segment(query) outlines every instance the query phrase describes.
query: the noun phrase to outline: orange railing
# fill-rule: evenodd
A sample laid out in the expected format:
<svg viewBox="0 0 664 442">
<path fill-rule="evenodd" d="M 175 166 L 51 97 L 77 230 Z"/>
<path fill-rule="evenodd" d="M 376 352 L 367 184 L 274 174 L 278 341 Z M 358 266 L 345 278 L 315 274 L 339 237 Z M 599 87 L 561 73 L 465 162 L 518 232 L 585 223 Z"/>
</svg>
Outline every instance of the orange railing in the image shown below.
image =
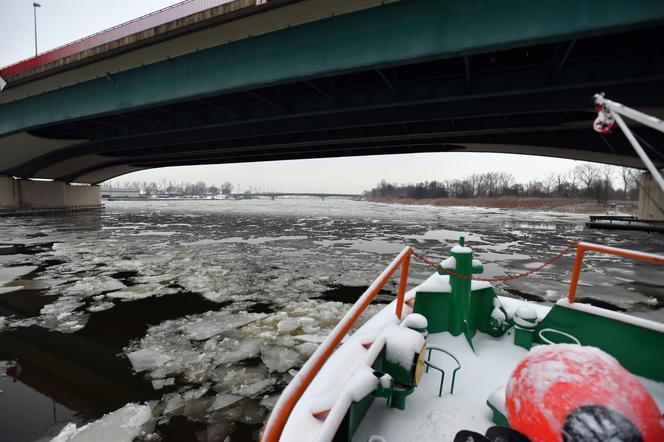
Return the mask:
<svg viewBox="0 0 664 442">
<path fill-rule="evenodd" d="M 658 264 L 664 264 L 664 256 L 653 254 L 606 246 L 590 243 L 580 242 L 576 245 L 577 249 L 577 253 L 569 290 L 568 299 L 570 303 L 574 302 L 582 264 L 585 251 L 594 251 L 632 259 L 650 262 Z"/>
<path fill-rule="evenodd" d="M 395 312 L 397 317 L 401 319 L 405 295 L 410 258 L 413 251 L 412 247 L 406 247 L 390 264 L 364 293 L 345 315 L 322 344 L 318 348 L 314 354 L 309 358 L 302 368 L 281 395 L 268 420 L 261 438 L 261 442 L 275 442 L 279 440 L 288 419 L 295 406 L 320 370 L 367 307 L 400 266 L 402 268 Z"/>
</svg>

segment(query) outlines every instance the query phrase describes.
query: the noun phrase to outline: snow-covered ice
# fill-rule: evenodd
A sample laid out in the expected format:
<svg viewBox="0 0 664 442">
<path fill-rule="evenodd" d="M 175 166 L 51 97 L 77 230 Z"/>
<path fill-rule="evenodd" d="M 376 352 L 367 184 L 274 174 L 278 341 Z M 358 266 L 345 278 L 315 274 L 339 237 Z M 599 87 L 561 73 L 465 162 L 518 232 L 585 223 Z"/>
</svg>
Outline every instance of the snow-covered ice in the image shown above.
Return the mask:
<svg viewBox="0 0 664 442">
<path fill-rule="evenodd" d="M 62 430 L 51 442 L 132 442 L 141 432 L 149 431 L 148 427 L 153 418 L 150 405 L 145 404 L 143 405 L 130 403 L 119 409 L 102 417 L 94 422 L 78 427 L 73 423 L 66 425 Z"/>
</svg>

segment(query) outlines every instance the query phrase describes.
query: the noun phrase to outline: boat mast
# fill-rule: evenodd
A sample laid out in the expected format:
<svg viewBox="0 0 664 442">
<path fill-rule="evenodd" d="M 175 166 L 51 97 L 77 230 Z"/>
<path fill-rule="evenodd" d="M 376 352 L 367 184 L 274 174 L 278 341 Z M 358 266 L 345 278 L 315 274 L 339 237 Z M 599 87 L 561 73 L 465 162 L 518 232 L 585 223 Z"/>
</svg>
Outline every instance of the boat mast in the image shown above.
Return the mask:
<svg viewBox="0 0 664 442">
<path fill-rule="evenodd" d="M 656 181 L 664 193 L 664 179 L 636 139 L 633 134 L 624 121 L 621 115 L 631 119 L 661 132 L 664 132 L 664 121 L 623 105 L 620 103 L 604 98 L 603 94 L 595 94 L 594 99 L 598 116 L 593 125 L 594 129 L 599 133 L 603 134 L 612 132 L 615 127 L 616 123 L 621 129 L 632 146 Z"/>
</svg>

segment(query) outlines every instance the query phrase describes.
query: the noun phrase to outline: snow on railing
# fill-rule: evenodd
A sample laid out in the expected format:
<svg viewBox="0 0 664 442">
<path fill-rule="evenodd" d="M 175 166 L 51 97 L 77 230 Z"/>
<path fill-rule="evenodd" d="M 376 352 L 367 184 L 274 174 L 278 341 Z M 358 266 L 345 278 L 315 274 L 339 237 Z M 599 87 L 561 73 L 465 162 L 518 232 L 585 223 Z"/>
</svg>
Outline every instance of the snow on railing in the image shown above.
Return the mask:
<svg viewBox="0 0 664 442">
<path fill-rule="evenodd" d="M 268 419 L 261 438 L 261 442 L 275 442 L 279 440 L 288 419 L 295 406 L 315 377 L 348 332 L 367 307 L 400 266 L 402 267 L 396 309 L 396 316 L 401 319 L 410 260 L 413 249 L 406 246 L 400 253 L 368 288 L 339 322 L 325 340 L 306 362 L 280 396 Z"/>
<path fill-rule="evenodd" d="M 585 242 L 576 243 L 577 253 L 573 270 L 568 297 L 569 303 L 574 303 L 576 292 L 585 251 L 594 251 L 622 257 L 627 258 L 660 264 L 664 264 L 664 256 L 655 254 L 635 251 Z"/>
</svg>

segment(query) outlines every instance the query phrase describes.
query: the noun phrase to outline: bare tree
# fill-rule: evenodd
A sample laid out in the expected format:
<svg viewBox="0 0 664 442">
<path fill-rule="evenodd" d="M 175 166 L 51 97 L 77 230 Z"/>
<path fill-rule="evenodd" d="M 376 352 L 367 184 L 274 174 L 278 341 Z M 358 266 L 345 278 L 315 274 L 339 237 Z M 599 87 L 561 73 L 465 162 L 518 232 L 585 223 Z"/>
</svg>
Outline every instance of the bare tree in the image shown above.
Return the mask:
<svg viewBox="0 0 664 442">
<path fill-rule="evenodd" d="M 623 185 L 623 193 L 625 199 L 629 199 L 629 192 L 632 187 L 636 184 L 636 179 L 632 171 L 633 169 L 626 167 L 622 167 L 620 170 L 620 174 L 622 179 Z"/>
<path fill-rule="evenodd" d="M 591 191 L 597 181 L 599 181 L 601 176 L 600 169 L 598 166 L 590 164 L 583 164 L 575 166 L 573 170 L 574 175 L 583 185 L 588 191 Z"/>
<path fill-rule="evenodd" d="M 231 194 L 233 189 L 233 185 L 230 182 L 226 181 L 221 186 L 221 193 L 224 195 L 229 195 Z"/>
<path fill-rule="evenodd" d="M 554 174 L 553 173 L 544 178 L 542 182 L 542 187 L 545 194 L 551 194 L 555 189 L 555 182 L 556 182 Z"/>
</svg>

